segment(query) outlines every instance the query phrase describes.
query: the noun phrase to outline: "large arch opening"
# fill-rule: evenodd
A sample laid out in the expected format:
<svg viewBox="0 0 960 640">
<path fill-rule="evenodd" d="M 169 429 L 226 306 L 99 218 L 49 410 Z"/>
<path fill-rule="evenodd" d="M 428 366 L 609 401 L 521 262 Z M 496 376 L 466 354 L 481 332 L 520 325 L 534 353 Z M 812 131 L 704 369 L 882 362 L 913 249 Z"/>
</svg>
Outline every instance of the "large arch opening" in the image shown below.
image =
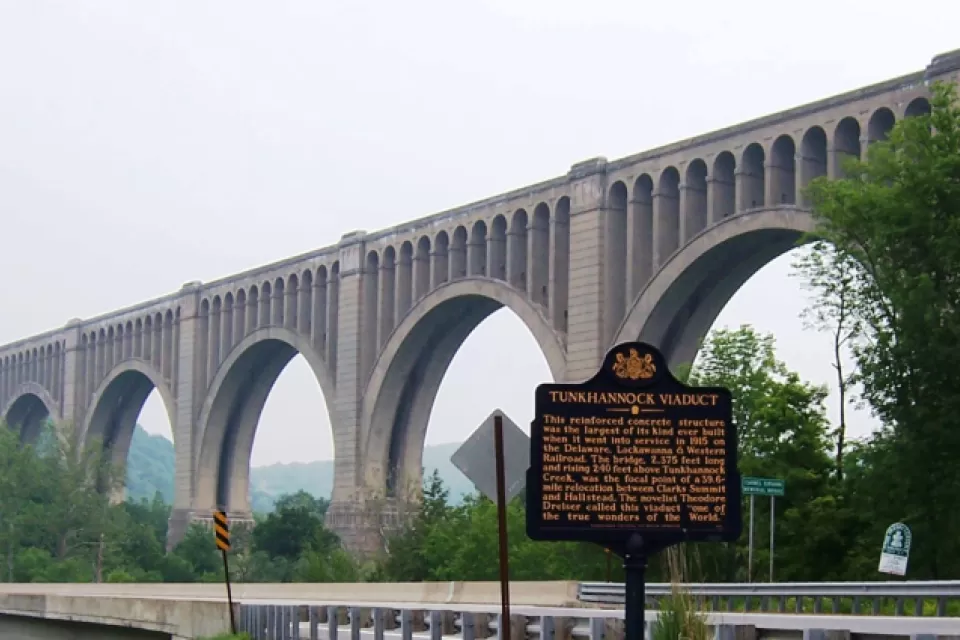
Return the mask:
<svg viewBox="0 0 960 640">
<path fill-rule="evenodd" d="M 302 391 L 320 386 L 322 407 L 326 410 L 333 391 L 333 384 L 324 361 L 304 336 L 289 329 L 264 328 L 254 331 L 234 347 L 217 369 L 202 408 L 199 423 L 202 429 L 196 465 L 195 507 L 199 510 L 224 509 L 235 519 L 251 518 L 255 510 L 272 510 L 272 502 L 281 494 L 303 489 L 311 493 L 330 491 L 317 487 L 268 488 L 266 484 L 251 485 L 251 465 L 262 467 L 293 462 L 314 462 L 328 456 L 335 459 L 335 435 L 326 440 L 330 447 L 311 450 L 304 444 L 313 440 L 324 442 L 322 425 L 329 424 L 329 416 L 316 401 L 303 403 Z M 267 412 L 268 399 L 288 366 L 291 370 Z M 254 445 L 261 423 L 270 425 L 254 456 Z M 309 470 L 300 477 L 309 477 Z"/>
<path fill-rule="evenodd" d="M 36 385 L 24 385 L 19 394 L 9 402 L 0 415 L 7 427 L 13 429 L 18 435 L 22 444 L 37 445 L 44 431 L 54 414 L 52 410 L 53 402 L 45 390 Z"/>
<path fill-rule="evenodd" d="M 813 249 L 802 242 L 806 233 L 813 230 L 813 217 L 803 209 L 778 208 L 751 211 L 725 220 L 683 248 L 647 286 L 635 301 L 618 333 L 617 341 L 644 340 L 660 347 L 672 368 L 695 363 L 702 340 L 715 328 L 732 329 L 748 323 L 760 332 L 775 334 L 779 357 L 806 380 L 828 386 L 830 394 L 826 401 L 828 410 L 835 413 L 840 401 L 835 379 L 832 337 L 806 326 L 801 315 L 810 302 L 796 278 L 792 265 Z M 852 435 L 866 435 L 877 425 L 866 409 L 846 407 Z"/>
<path fill-rule="evenodd" d="M 96 444 L 103 447 L 107 461 L 123 471 L 122 483 L 114 488 L 112 495 L 114 501 L 152 499 L 159 493 L 167 504 L 172 504 L 174 499 L 174 453 L 172 424 L 175 408 L 173 397 L 168 386 L 153 368 L 137 361 L 130 361 L 119 366 L 108 374 L 93 394 L 90 407 L 85 416 L 80 431 L 84 447 Z"/>
<path fill-rule="evenodd" d="M 812 215 L 800 209 L 779 207 L 775 209 L 758 209 L 723 220 L 685 246 L 648 282 L 629 311 L 617 334 L 617 342 L 639 339 L 659 346 L 672 367 L 693 361 L 701 341 L 731 298 L 751 277 L 772 260 L 796 247 L 801 239 L 814 228 Z"/>
<path fill-rule="evenodd" d="M 138 502 L 144 500 L 151 501 L 159 494 L 165 504 L 173 505 L 175 497 L 175 453 L 172 417 L 168 410 L 162 394 L 157 388 L 153 387 L 134 422 L 132 434 L 125 459 L 124 498 L 128 501 Z"/>
<path fill-rule="evenodd" d="M 330 416 L 324 395 L 306 358 L 298 352 L 279 373 L 264 404 L 252 443 L 249 465 L 249 498 L 251 511 L 258 516 L 273 511 L 279 498 L 303 491 L 328 504 L 332 497 L 334 481 L 334 444 Z"/>
<path fill-rule="evenodd" d="M 533 389 L 537 383 L 563 378 L 565 363 L 563 344 L 540 308 L 502 281 L 476 277 L 445 284 L 420 301 L 389 338 L 366 391 L 362 423 L 369 426 L 364 452 L 366 487 L 392 498 L 417 499 L 422 486 L 423 452 L 430 424 L 435 431 L 431 443 L 457 443 L 467 437 L 494 408 L 502 408 L 519 423 L 528 423 L 532 415 Z M 523 370 L 530 384 L 502 397 L 493 391 L 515 385 L 518 354 L 539 352 L 541 363 L 534 356 L 523 358 Z M 442 385 L 451 396 L 433 411 Z M 447 460 L 457 445 L 444 447 Z M 444 378 L 449 370 L 453 374 L 449 382 Z M 454 423 L 448 426 L 440 423 L 447 420 Z"/>
</svg>

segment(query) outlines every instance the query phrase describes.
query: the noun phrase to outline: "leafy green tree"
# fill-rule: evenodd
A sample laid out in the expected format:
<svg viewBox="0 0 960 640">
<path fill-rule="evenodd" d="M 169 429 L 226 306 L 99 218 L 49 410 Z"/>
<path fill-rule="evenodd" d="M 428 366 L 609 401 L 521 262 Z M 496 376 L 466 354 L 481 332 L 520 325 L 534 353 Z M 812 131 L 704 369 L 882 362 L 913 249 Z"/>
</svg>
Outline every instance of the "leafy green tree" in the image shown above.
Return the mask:
<svg viewBox="0 0 960 640">
<path fill-rule="evenodd" d="M 785 479 L 788 494 L 777 502 L 778 517 L 795 511 L 800 514 L 795 521 L 802 528 L 798 531 L 786 527 L 792 520 L 780 518 L 777 535 L 781 538 L 803 538 L 802 513 L 811 500 L 828 493 L 831 462 L 827 454 L 829 425 L 824 404 L 827 393 L 826 388 L 805 383 L 776 356 L 774 336 L 760 334 L 747 325 L 735 329 L 716 330 L 708 336 L 689 375 L 689 384 L 700 386 L 720 386 L 730 389 L 733 399 L 733 416 L 738 435 L 739 468 L 742 475 Z M 745 521 L 744 534 L 738 543 L 700 545 L 699 554 L 705 578 L 729 581 L 746 580 L 748 498 L 744 498 L 743 509 Z M 799 579 L 816 571 L 817 558 L 808 562 L 810 568 L 790 577 Z M 769 514 L 757 509 L 756 524 L 769 523 Z M 761 562 L 769 559 L 764 550 L 758 548 L 754 557 Z M 785 578 L 791 573 L 785 569 L 780 575 Z"/>
<path fill-rule="evenodd" d="M 32 486 L 36 486 L 38 469 L 33 462 L 35 457 L 30 449 L 21 447 L 19 436 L 0 420 L 0 542 L 3 546 L 6 563 L 6 580 L 14 580 L 15 558 L 26 535 L 29 524 L 37 515 L 30 502 Z"/>
<path fill-rule="evenodd" d="M 804 288 L 815 293 L 814 302 L 801 313 L 807 327 L 830 334 L 832 341 L 833 366 L 839 398 L 838 422 L 832 434 L 835 441 L 835 462 L 837 479 L 843 480 L 847 427 L 847 408 L 857 372 L 846 364 L 854 346 L 864 336 L 859 304 L 858 293 L 864 284 L 864 271 L 862 265 L 850 256 L 827 242 L 818 241 L 793 264 L 794 275 L 802 279 Z"/>
<path fill-rule="evenodd" d="M 449 492 L 435 469 L 432 474 L 425 478 L 422 504 L 412 517 L 402 524 L 401 528 L 387 537 L 385 544 L 387 555 L 381 567 L 384 577 L 388 581 L 422 581 L 430 579 L 431 570 L 427 540 L 437 527 L 446 521 L 452 515 L 449 505 Z"/>
<path fill-rule="evenodd" d="M 890 521 L 904 521 L 912 527 L 916 541 L 911 558 L 912 576 L 938 578 L 960 574 L 960 540 L 944 533 L 960 530 L 960 466 L 955 463 L 960 450 L 960 393 L 960 366 L 960 315 L 960 179 L 960 110 L 954 85 L 939 84 L 932 86 L 931 113 L 899 120 L 887 140 L 870 144 L 866 162 L 850 161 L 846 179 L 834 181 L 814 180 L 809 189 L 820 236 L 862 267 L 863 277 L 856 290 L 856 311 L 866 337 L 854 350 L 864 398 L 888 429 L 890 471 L 906 499 L 882 504 L 871 534 L 877 536 Z"/>
<path fill-rule="evenodd" d="M 218 576 L 222 580 L 222 560 L 214 543 L 212 530 L 207 526 L 201 523 L 193 523 L 188 528 L 183 538 L 173 551 L 174 555 L 180 558 L 191 568 L 193 575 L 199 578 L 209 575 Z"/>
<path fill-rule="evenodd" d="M 317 498 L 305 491 L 301 490 L 294 493 L 280 496 L 275 502 L 274 512 L 288 511 L 294 509 L 300 509 L 304 510 L 322 522 L 330 504 L 329 500 L 322 498 Z"/>
<path fill-rule="evenodd" d="M 311 495 L 304 494 L 311 502 L 305 505 L 301 499 L 278 502 L 279 508 L 268 516 L 253 529 L 252 535 L 253 549 L 264 553 L 271 559 L 284 558 L 292 563 L 308 550 L 326 550 L 336 546 L 338 541 L 335 535 L 323 527 L 323 521 L 319 511 L 314 507 Z"/>
</svg>

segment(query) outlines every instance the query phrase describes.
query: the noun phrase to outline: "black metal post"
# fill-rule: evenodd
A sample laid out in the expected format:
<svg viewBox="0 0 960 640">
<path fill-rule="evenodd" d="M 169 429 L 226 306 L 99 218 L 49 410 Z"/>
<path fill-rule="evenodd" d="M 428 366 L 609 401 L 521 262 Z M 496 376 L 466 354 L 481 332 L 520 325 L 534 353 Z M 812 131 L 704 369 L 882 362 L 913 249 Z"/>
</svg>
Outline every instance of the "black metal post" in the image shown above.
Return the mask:
<svg viewBox="0 0 960 640">
<path fill-rule="evenodd" d="M 231 627 L 231 633 L 235 635 L 237 634 L 235 615 L 233 601 L 227 554 L 227 550 L 221 550 L 223 561 L 225 581 L 228 601 L 229 612 Z"/>
<path fill-rule="evenodd" d="M 499 574 L 501 589 L 501 623 L 500 636 L 501 640 L 507 640 L 511 637 L 510 624 L 509 567 L 506 507 L 505 467 L 502 416 L 496 415 L 494 419 L 494 433 L 497 501 L 498 531 L 499 563 Z"/>
<path fill-rule="evenodd" d="M 640 547 L 632 552 L 628 550 L 624 556 L 625 582 L 625 640 L 645 640 L 645 572 L 647 565 L 647 556 Z M 636 545 L 627 545 L 629 549 Z"/>
</svg>

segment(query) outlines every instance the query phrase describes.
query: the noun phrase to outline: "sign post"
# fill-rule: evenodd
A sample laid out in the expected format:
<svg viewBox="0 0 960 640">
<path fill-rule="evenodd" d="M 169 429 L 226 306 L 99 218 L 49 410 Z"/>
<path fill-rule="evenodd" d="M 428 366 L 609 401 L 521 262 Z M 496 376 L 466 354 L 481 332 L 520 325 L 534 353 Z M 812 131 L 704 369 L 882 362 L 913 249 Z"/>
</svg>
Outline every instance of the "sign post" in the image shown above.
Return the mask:
<svg viewBox="0 0 960 640">
<path fill-rule="evenodd" d="M 228 603 L 231 628 L 231 633 L 236 635 L 236 624 L 233 604 L 227 552 L 231 549 L 229 528 L 227 516 L 225 512 L 217 509 L 214 513 L 214 527 L 216 544 L 222 555 L 224 570 L 224 576 L 227 594 Z"/>
<path fill-rule="evenodd" d="M 503 429 L 503 415 L 494 415 L 494 434 L 496 466 L 497 504 L 499 555 L 499 571 L 501 595 L 501 605 L 500 638 L 509 638 L 510 618 L 508 546 L 506 514 L 506 492 Z"/>
<path fill-rule="evenodd" d="M 496 504 L 498 524 L 499 570 L 501 597 L 501 618 L 504 625 L 510 625 L 509 574 L 509 565 L 506 511 L 507 503 L 523 491 L 526 478 L 525 472 L 528 466 L 529 438 L 501 410 L 495 410 L 451 456 L 451 461 L 475 486 L 483 494 Z M 494 472 L 491 478 L 491 466 Z"/>
<path fill-rule="evenodd" d="M 600 369 L 591 380 L 578 384 L 541 384 L 536 391 L 527 482 L 527 532 L 530 539 L 596 542 L 621 556 L 626 575 L 626 640 L 643 640 L 645 632 L 645 573 L 648 557 L 670 546 L 687 541 L 735 541 L 741 533 L 740 481 L 737 469 L 737 438 L 732 416 L 730 391 L 721 387 L 687 387 L 669 372 L 663 355 L 650 344 L 635 342 L 616 345 L 607 353 Z"/>
<path fill-rule="evenodd" d="M 906 574 L 909 555 L 912 542 L 912 534 L 908 526 L 899 522 L 889 526 L 885 533 L 881 551 L 881 557 L 878 570 L 880 572 L 902 576 Z"/>
<path fill-rule="evenodd" d="M 748 582 L 752 582 L 754 538 L 754 509 L 756 496 L 770 496 L 770 539 L 769 582 L 774 582 L 775 529 L 775 498 L 785 496 L 785 481 L 780 479 L 749 477 L 743 477 L 741 487 L 742 495 L 750 495 L 748 555 L 748 570 L 747 574 Z"/>
</svg>

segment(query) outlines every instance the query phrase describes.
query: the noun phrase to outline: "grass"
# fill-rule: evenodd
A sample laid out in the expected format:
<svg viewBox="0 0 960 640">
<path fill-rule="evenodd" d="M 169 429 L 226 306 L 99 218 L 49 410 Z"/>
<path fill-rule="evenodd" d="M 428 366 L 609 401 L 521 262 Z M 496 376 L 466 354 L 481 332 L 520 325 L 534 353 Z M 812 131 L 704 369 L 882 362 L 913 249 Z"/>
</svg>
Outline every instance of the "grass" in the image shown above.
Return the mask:
<svg viewBox="0 0 960 640">
<path fill-rule="evenodd" d="M 706 619 L 701 610 L 701 603 L 686 589 L 680 585 L 688 581 L 688 571 L 685 544 L 667 548 L 664 554 L 671 583 L 671 593 L 659 600 L 659 615 L 650 627 L 650 640 L 708 640 L 711 636 L 706 623 Z"/>
</svg>

